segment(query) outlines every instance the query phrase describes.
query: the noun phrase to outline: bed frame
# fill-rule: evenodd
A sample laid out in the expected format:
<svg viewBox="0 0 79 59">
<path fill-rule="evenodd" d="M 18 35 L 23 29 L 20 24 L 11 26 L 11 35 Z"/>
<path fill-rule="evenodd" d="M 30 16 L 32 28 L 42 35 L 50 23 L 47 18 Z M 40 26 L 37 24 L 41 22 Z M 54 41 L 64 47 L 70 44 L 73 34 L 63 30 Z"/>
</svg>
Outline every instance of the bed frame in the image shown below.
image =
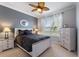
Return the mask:
<svg viewBox="0 0 79 59">
<path fill-rule="evenodd" d="M 27 52 L 30 56 L 35 57 L 36 57 L 43 53 L 43 52 L 49 48 L 50 48 L 51 44 L 50 39 L 51 38 L 44 40 L 42 40 L 33 44 L 32 45 L 32 52 L 29 52 L 23 48 L 18 44 L 16 45 L 24 51 Z M 17 34 L 16 35 L 17 30 L 21 29 L 22 30 L 28 29 L 26 28 L 15 28 L 15 35 L 16 33 L 15 37 Z"/>
</svg>

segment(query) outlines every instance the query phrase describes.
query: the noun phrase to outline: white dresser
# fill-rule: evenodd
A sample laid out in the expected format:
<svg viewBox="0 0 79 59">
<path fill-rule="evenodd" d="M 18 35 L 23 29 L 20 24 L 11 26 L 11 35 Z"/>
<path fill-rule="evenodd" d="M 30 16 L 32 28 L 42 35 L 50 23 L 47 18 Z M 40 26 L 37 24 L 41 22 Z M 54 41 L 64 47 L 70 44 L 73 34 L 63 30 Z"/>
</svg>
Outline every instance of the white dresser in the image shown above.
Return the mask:
<svg viewBox="0 0 79 59">
<path fill-rule="evenodd" d="M 62 28 L 60 31 L 60 38 L 59 41 L 61 46 L 62 44 L 62 46 L 70 51 L 74 51 L 76 47 L 76 32 L 75 28 Z"/>
<path fill-rule="evenodd" d="M 14 48 L 14 40 L 12 39 L 3 39 L 1 40 L 0 41 L 0 52 L 4 51 L 5 50 L 10 48 Z"/>
<path fill-rule="evenodd" d="M 9 38 L 10 39 L 5 39 L 4 35 L 3 34 L 5 33 L 0 33 L 0 52 L 1 52 L 7 49 L 14 48 L 14 39 L 11 35 Z"/>
</svg>

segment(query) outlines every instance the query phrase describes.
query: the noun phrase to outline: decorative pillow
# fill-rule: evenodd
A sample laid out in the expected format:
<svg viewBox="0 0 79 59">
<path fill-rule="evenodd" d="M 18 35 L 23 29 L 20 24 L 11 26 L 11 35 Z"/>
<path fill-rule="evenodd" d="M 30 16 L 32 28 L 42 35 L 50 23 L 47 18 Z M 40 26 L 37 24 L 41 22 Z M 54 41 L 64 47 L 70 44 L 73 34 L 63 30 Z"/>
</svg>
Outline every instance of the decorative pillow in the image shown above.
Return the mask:
<svg viewBox="0 0 79 59">
<path fill-rule="evenodd" d="M 20 35 L 24 35 L 24 30 L 18 30 L 18 34 Z"/>
<path fill-rule="evenodd" d="M 18 34 L 21 35 L 27 35 L 32 34 L 32 30 L 18 30 Z"/>
<path fill-rule="evenodd" d="M 27 35 L 32 34 L 32 30 L 24 30 L 24 34 Z"/>
</svg>

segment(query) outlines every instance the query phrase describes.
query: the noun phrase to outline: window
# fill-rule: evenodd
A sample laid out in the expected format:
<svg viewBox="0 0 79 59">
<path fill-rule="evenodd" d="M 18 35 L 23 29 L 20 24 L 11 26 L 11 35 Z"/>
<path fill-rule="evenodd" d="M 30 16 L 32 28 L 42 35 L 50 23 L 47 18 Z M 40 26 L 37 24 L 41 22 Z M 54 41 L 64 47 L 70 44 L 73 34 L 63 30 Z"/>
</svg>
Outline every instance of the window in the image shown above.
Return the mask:
<svg viewBox="0 0 79 59">
<path fill-rule="evenodd" d="M 59 35 L 59 31 L 62 26 L 63 17 L 61 12 L 60 14 L 58 14 L 48 17 L 44 18 L 41 20 L 42 30 L 43 33 L 49 35 Z"/>
</svg>

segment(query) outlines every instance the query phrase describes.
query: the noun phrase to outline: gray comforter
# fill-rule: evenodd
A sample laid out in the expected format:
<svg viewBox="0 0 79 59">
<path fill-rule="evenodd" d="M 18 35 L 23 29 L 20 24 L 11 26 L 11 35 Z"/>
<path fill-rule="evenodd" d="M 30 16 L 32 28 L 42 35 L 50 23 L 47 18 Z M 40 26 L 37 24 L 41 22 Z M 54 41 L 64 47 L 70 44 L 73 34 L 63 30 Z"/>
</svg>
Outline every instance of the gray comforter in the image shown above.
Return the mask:
<svg viewBox="0 0 79 59">
<path fill-rule="evenodd" d="M 32 50 L 32 44 L 41 40 L 44 40 L 50 38 L 49 36 L 38 35 L 34 34 L 29 34 L 31 35 L 18 35 L 16 38 L 16 42 L 29 52 L 33 51 Z M 18 42 L 19 41 L 21 42 Z"/>
</svg>

